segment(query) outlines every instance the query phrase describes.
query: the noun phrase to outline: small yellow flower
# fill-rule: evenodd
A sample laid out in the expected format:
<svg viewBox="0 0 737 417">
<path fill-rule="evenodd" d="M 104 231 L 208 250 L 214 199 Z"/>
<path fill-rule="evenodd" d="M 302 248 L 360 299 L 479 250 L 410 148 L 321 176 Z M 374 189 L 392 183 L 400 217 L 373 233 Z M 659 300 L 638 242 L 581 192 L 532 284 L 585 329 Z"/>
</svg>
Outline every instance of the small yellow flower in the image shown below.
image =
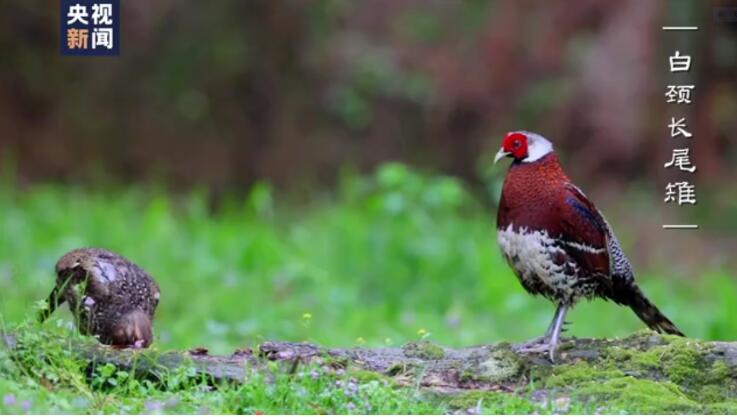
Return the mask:
<svg viewBox="0 0 737 417">
<path fill-rule="evenodd" d="M 312 314 L 308 312 L 306 312 L 302 315 L 302 319 L 306 321 L 308 321 L 312 319 Z"/>
<path fill-rule="evenodd" d="M 390 345 L 392 343 L 392 339 L 387 337 L 387 338 L 384 339 L 384 343 L 387 345 Z"/>
<path fill-rule="evenodd" d="M 424 328 L 420 328 L 417 332 L 417 333 L 419 336 L 423 336 L 427 334 L 429 332 Z"/>
<path fill-rule="evenodd" d="M 363 337 L 359 337 L 356 339 L 356 343 L 359 345 L 362 345 L 366 343 L 366 341 Z"/>
</svg>

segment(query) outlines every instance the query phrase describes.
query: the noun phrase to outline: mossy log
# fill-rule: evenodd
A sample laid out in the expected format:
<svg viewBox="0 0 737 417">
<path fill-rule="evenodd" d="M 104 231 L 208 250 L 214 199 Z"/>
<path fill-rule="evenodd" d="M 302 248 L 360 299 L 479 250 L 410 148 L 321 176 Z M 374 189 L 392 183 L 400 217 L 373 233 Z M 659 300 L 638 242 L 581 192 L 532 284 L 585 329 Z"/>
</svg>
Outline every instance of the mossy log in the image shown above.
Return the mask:
<svg viewBox="0 0 737 417">
<path fill-rule="evenodd" d="M 295 372 L 308 365 L 344 369 L 348 372 L 370 373 L 378 377 L 392 379 L 400 385 L 417 385 L 435 394 L 469 395 L 473 400 L 483 392 L 519 393 L 538 396 L 542 392 L 581 398 L 604 397 L 609 402 L 627 404 L 634 401 L 642 405 L 652 400 L 652 408 L 637 408 L 644 412 L 736 412 L 737 404 L 730 399 L 737 398 L 737 342 L 708 342 L 643 332 L 621 339 L 565 339 L 559 350 L 559 360 L 553 365 L 545 354 L 521 353 L 518 345 L 503 343 L 463 348 L 446 348 L 424 340 L 395 348 L 327 348 L 305 343 L 265 342 L 256 349 L 240 350 L 231 355 L 211 355 L 204 349 L 194 349 L 187 352 L 147 350 L 115 349 L 93 343 L 78 343 L 69 347 L 79 357 L 90 362 L 91 366 L 111 363 L 142 378 L 159 378 L 179 368 L 186 367 L 218 384 L 222 382 L 239 383 L 248 380 L 253 373 Z M 25 346 L 10 334 L 3 337 L 5 349 L 21 353 Z M 530 383 L 534 381 L 535 391 L 529 392 Z"/>
</svg>

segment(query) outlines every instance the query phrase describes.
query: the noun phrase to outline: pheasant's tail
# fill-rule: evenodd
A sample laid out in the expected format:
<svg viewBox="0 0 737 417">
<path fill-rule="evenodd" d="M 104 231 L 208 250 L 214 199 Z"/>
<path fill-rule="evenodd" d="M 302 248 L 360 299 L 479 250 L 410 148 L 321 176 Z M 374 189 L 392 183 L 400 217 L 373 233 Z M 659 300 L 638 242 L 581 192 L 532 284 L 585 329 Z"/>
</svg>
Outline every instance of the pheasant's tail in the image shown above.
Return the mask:
<svg viewBox="0 0 737 417">
<path fill-rule="evenodd" d="M 636 285 L 630 285 L 626 295 L 626 302 L 640 319 L 652 329 L 660 333 L 682 336 L 685 336 L 683 332 L 655 306 L 642 292 Z"/>
<path fill-rule="evenodd" d="M 140 310 L 135 310 L 126 314 L 114 325 L 110 340 L 100 340 L 104 343 L 120 347 L 131 347 L 144 348 L 149 346 L 153 340 L 153 325 L 151 319 L 147 314 Z"/>
</svg>

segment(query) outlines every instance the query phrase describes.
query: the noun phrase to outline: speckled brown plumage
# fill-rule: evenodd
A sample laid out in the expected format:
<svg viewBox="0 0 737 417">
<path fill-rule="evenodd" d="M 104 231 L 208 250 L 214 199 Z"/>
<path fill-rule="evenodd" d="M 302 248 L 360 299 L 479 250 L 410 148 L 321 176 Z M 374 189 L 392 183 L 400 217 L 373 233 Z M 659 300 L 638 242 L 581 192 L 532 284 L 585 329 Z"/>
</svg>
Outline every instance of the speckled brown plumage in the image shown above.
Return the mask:
<svg viewBox="0 0 737 417">
<path fill-rule="evenodd" d="M 127 346 L 144 347 L 149 346 L 153 339 L 153 324 L 154 314 L 160 298 L 160 289 L 152 277 L 141 268 L 127 259 L 109 250 L 96 248 L 84 248 L 74 250 L 64 255 L 56 264 L 56 284 L 48 299 L 47 309 L 42 311 L 39 318 L 42 322 L 54 311 L 56 307 L 66 301 L 75 319 L 78 329 L 82 334 L 98 336 L 100 343 L 123 347 Z"/>
</svg>

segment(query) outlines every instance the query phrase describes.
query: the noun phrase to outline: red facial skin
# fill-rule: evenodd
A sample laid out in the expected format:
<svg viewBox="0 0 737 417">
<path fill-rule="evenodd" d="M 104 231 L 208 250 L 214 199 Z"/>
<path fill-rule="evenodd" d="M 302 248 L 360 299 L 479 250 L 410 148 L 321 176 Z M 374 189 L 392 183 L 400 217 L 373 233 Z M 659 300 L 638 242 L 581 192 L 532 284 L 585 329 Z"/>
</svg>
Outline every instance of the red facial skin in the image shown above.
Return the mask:
<svg viewBox="0 0 737 417">
<path fill-rule="evenodd" d="M 512 156 L 517 160 L 522 160 L 528 156 L 528 141 L 527 136 L 521 133 L 515 132 L 507 134 L 503 141 L 503 150 L 508 153 Z"/>
</svg>

